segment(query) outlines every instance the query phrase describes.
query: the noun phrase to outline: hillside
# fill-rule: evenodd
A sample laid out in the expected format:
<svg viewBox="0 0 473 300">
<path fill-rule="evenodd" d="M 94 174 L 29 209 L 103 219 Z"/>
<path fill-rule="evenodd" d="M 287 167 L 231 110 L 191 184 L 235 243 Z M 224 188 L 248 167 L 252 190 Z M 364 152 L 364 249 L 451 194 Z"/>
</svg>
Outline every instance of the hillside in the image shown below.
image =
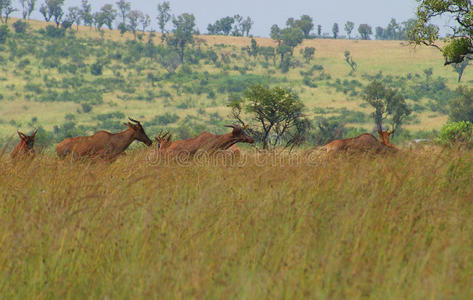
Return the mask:
<svg viewBox="0 0 473 300">
<path fill-rule="evenodd" d="M 17 129 L 28 131 L 35 127 L 41 127 L 40 134 L 59 137 L 92 132 L 97 129 L 120 130 L 122 122 L 127 115 L 144 121 L 151 136 L 161 128 L 171 128 L 178 137 L 187 137 L 204 130 L 222 132 L 222 125 L 230 122 L 227 105 L 229 98 L 239 97 L 250 84 L 259 83 L 292 88 L 307 106 L 306 115 L 311 119 L 318 117 L 332 117 L 352 128 L 372 129 L 371 109 L 362 100 L 362 89 L 372 78 L 379 78 L 392 87 L 400 88 L 414 110 L 405 127 L 415 137 L 418 130 L 429 131 L 441 127 L 447 120 L 446 112 L 448 101 L 454 96 L 457 85 L 457 75 L 452 68 L 443 66 L 440 52 L 432 48 L 420 47 L 415 49 L 401 41 L 373 41 L 321 39 L 307 40 L 295 49 L 295 58 L 289 72 L 283 73 L 271 59 L 266 60 L 263 56 L 252 57 L 242 48 L 250 46 L 250 37 L 198 36 L 194 45 L 188 52 L 188 61 L 173 72 L 166 70 L 172 57 L 172 50 L 162 45 L 159 34 L 151 38 L 149 33 L 140 33 L 138 41 L 133 41 L 133 34 L 127 33 L 122 36 L 118 31 L 105 30 L 101 33 L 86 27 L 69 30 L 64 37 L 55 37 L 46 31 L 46 22 L 31 21 L 26 34 L 15 34 L 12 27 L 7 42 L 0 46 L 0 100 L 2 115 L 0 119 L 0 137 L 6 138 L 14 135 Z M 345 50 L 349 50 L 359 69 L 352 75 L 344 59 Z M 315 57 L 307 63 L 299 52 L 305 47 L 315 47 Z M 274 40 L 255 37 L 258 46 L 275 46 Z M 463 77 L 463 83 L 472 82 L 473 72 L 467 68 Z M 423 72 L 432 67 L 433 74 L 430 79 Z M 98 68 L 93 76 L 93 68 Z"/>
</svg>

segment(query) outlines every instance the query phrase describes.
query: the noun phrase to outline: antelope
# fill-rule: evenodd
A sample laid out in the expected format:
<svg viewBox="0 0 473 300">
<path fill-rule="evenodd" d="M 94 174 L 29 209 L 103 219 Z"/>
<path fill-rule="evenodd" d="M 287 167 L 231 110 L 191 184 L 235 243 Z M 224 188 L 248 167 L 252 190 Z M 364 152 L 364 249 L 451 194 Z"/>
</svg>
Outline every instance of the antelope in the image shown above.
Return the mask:
<svg viewBox="0 0 473 300">
<path fill-rule="evenodd" d="M 57 145 L 56 150 L 58 157 L 63 158 L 71 154 L 75 159 L 85 157 L 107 159 L 112 160 L 125 151 L 132 142 L 136 140 L 142 142 L 148 146 L 152 145 L 152 142 L 146 134 L 140 122 L 133 119 L 129 118 L 130 122 L 123 124 L 129 128 L 119 133 L 112 134 L 112 133 L 105 131 L 100 131 L 91 136 L 83 136 L 68 138 L 64 140 Z"/>
<path fill-rule="evenodd" d="M 32 134 L 33 135 L 28 136 L 19 131 L 17 131 L 19 138 L 20 136 L 20 141 L 16 146 L 11 153 L 11 158 L 15 159 L 15 158 L 27 156 L 34 156 L 35 152 L 34 151 L 34 146 L 35 136 L 37 132 L 37 128 Z"/>
<path fill-rule="evenodd" d="M 393 134 L 394 133 L 394 129 L 393 131 L 384 131 L 378 130 L 379 139 L 381 143 L 382 144 L 383 144 L 394 149 L 398 149 L 394 145 L 389 142 L 389 136 Z"/>
<path fill-rule="evenodd" d="M 388 151 L 397 150 L 395 146 L 391 145 L 391 146 L 385 144 L 385 141 L 378 141 L 374 135 L 366 133 L 357 137 L 338 140 L 334 140 L 323 147 L 329 153 L 333 152 L 350 151 L 371 151 L 377 153 Z"/>
<path fill-rule="evenodd" d="M 237 125 L 226 125 L 224 126 L 234 129 L 230 133 L 219 135 L 212 134 L 208 132 L 204 132 L 196 137 L 178 141 L 172 142 L 169 133 L 155 137 L 159 146 L 159 152 L 165 154 L 169 154 L 173 155 L 178 154 L 183 154 L 194 155 L 199 151 L 210 153 L 213 153 L 220 150 L 226 150 L 230 148 L 238 142 L 249 143 L 254 143 L 253 139 L 245 134 L 245 129 Z"/>
</svg>

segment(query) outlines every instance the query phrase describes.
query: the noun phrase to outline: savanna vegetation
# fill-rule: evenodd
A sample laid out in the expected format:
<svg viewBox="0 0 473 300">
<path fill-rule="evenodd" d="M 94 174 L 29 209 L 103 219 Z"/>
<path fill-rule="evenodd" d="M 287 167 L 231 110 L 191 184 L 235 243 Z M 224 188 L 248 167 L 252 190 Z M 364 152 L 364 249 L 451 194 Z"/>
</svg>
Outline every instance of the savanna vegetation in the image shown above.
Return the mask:
<svg viewBox="0 0 473 300">
<path fill-rule="evenodd" d="M 0 0 L 0 216 L 0 299 L 137 298 L 175 299 L 214 298 L 268 299 L 281 298 L 362 299 L 472 298 L 473 294 L 473 211 L 472 207 L 473 137 L 473 90 L 467 87 L 473 80 L 468 64 L 472 52 L 470 26 L 459 27 L 451 39 L 443 40 L 430 20 L 435 14 L 457 13 L 460 25 L 470 22 L 458 0 L 459 10 L 448 11 L 450 1 L 420 1 L 416 19 L 398 23 L 392 19 L 386 27 L 372 28 L 369 24 L 335 23 L 328 34 L 307 15 L 288 19 L 284 26 L 274 25 L 269 30 L 270 39 L 251 36 L 252 19 L 238 15 L 219 18 L 207 26 L 208 35 L 199 33 L 192 13 L 173 16 L 169 2 L 159 3 L 157 20 L 133 8 L 130 2 L 121 0 L 93 12 L 87 0 L 80 7 L 64 8 L 64 0 L 20 1 L 23 20 L 11 18 L 16 9 L 11 0 Z M 198 156 L 187 160 L 159 155 L 156 144 L 149 148 L 137 144 L 111 161 L 58 159 L 52 153 L 56 144 L 65 138 L 91 134 L 99 130 L 121 131 L 128 116 L 142 121 L 144 129 L 151 139 L 159 132 L 162 138 L 187 139 L 207 130 L 217 134 L 230 132 L 226 124 L 239 124 L 253 147 L 234 156 Z M 366 154 L 328 156 L 313 147 L 338 139 L 389 128 L 396 131 L 393 143 L 402 149 L 380 155 Z M 8 155 L 17 141 L 16 129 L 23 143 L 16 147 L 28 156 L 21 160 Z M 39 9 L 46 22 L 30 20 L 31 12 Z M 412 139 L 427 140 L 428 145 L 407 143 Z M 156 20 L 159 34 L 150 29 Z M 36 135 L 35 150 L 28 148 Z"/>
</svg>

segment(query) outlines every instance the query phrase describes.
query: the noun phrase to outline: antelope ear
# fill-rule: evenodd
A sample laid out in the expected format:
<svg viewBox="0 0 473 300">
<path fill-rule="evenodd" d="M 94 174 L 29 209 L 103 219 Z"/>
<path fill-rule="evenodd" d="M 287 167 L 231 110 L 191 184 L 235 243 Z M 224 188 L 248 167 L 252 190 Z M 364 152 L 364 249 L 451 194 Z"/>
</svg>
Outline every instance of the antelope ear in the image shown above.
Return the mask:
<svg viewBox="0 0 473 300">
<path fill-rule="evenodd" d="M 169 136 L 167 138 L 167 142 L 170 142 L 172 138 L 172 136 L 170 133 Z"/>
<path fill-rule="evenodd" d="M 36 129 L 31 136 L 31 138 L 33 138 L 34 140 L 36 133 L 37 135 L 38 130 L 39 129 Z"/>
</svg>

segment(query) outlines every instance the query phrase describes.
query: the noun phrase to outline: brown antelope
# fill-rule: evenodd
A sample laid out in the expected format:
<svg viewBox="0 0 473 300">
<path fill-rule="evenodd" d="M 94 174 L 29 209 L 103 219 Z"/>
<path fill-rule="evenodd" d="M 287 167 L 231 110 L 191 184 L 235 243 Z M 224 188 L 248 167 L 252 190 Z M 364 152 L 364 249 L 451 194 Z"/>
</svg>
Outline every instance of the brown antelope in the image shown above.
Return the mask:
<svg viewBox="0 0 473 300">
<path fill-rule="evenodd" d="M 169 154 L 173 155 L 178 154 L 187 154 L 191 156 L 196 154 L 199 150 L 201 152 L 212 153 L 221 150 L 226 150 L 230 148 L 238 142 L 249 143 L 254 143 L 253 139 L 245 134 L 245 128 L 235 125 L 226 125 L 224 126 L 234 129 L 230 133 L 219 135 L 212 134 L 208 132 L 202 132 L 199 136 L 189 139 L 172 142 L 171 139 L 171 135 L 166 134 L 156 137 L 159 147 L 159 152 L 165 154 Z"/>
<path fill-rule="evenodd" d="M 377 140 L 376 137 L 369 133 L 365 133 L 357 137 L 332 141 L 323 147 L 326 149 L 327 153 L 336 153 L 344 151 L 362 151 L 378 153 L 384 152 L 396 149 L 394 146 L 389 146 Z"/>
<path fill-rule="evenodd" d="M 37 130 L 35 130 L 31 136 L 27 136 L 18 130 L 17 132 L 20 138 L 20 141 L 16 146 L 11 153 L 11 158 L 15 158 L 27 156 L 32 156 L 35 154 L 34 150 L 34 146 L 35 136 L 37 132 Z"/>
<path fill-rule="evenodd" d="M 394 145 L 389 142 L 389 136 L 393 134 L 394 133 L 394 129 L 393 131 L 384 131 L 378 130 L 379 139 L 381 143 L 385 145 L 394 149 L 397 149 Z"/>
<path fill-rule="evenodd" d="M 146 134 L 140 122 L 129 118 L 130 122 L 123 124 L 129 128 L 121 132 L 113 134 L 106 131 L 100 131 L 91 136 L 81 136 L 72 138 L 68 138 L 59 143 L 56 148 L 57 155 L 61 158 L 71 154 L 74 158 L 90 157 L 91 158 L 99 158 L 112 160 L 125 151 L 132 142 L 136 140 L 145 143 L 148 147 L 153 143 Z"/>
</svg>

